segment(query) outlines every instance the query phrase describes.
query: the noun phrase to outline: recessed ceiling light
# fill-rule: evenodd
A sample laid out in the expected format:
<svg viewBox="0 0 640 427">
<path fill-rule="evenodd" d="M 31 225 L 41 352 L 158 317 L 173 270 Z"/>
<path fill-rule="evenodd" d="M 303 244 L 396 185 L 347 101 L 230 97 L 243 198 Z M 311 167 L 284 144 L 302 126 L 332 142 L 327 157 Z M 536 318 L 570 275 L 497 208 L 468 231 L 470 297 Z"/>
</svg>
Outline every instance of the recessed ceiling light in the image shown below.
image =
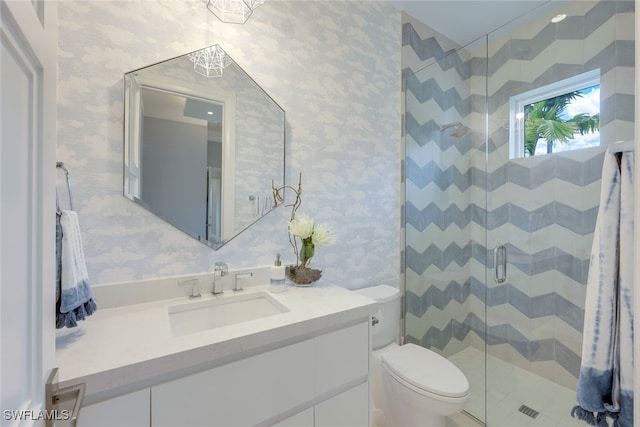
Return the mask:
<svg viewBox="0 0 640 427">
<path fill-rule="evenodd" d="M 212 115 L 215 114 L 211 111 L 208 111 L 207 113 L 208 115 Z"/>
<path fill-rule="evenodd" d="M 558 23 L 564 20 L 567 16 L 566 14 L 562 13 L 560 14 L 558 14 L 551 19 L 551 22 L 554 23 Z"/>
</svg>

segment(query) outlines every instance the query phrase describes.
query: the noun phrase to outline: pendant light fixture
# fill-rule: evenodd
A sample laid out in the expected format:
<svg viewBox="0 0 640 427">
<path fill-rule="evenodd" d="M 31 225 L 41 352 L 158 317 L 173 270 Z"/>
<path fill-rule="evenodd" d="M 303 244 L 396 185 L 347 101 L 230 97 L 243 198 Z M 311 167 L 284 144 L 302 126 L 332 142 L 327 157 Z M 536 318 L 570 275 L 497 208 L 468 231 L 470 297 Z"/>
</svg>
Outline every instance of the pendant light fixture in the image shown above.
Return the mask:
<svg viewBox="0 0 640 427">
<path fill-rule="evenodd" d="M 207 0 L 207 8 L 219 19 L 223 22 L 230 23 L 237 23 L 244 24 L 252 14 L 254 9 L 264 3 L 264 0 Z"/>
<path fill-rule="evenodd" d="M 188 56 L 190 61 L 194 62 L 194 70 L 195 72 L 207 77 L 222 77 L 225 68 L 233 61 L 220 46 L 216 44 L 189 54 Z"/>
</svg>

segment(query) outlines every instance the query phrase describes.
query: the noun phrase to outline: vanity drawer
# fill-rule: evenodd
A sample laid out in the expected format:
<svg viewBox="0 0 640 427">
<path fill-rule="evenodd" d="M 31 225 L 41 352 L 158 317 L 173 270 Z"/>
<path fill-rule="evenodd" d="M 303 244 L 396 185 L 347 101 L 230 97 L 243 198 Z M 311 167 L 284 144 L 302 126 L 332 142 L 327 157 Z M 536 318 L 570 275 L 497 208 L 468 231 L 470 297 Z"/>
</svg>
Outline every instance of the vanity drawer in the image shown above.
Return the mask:
<svg viewBox="0 0 640 427">
<path fill-rule="evenodd" d="M 311 400 L 313 396 L 313 359 L 314 353 L 313 340 L 308 340 L 237 361 L 212 369 L 152 387 L 152 426 L 175 426 L 198 425 L 221 426 L 250 426 L 270 418 Z"/>
<path fill-rule="evenodd" d="M 314 427 L 358 426 L 366 427 L 370 425 L 369 420 L 369 388 L 368 383 L 364 383 L 324 401 L 315 406 L 314 411 Z"/>
<path fill-rule="evenodd" d="M 361 323 L 356 325 L 320 336 L 315 339 L 315 358 L 316 362 L 315 373 L 315 395 L 319 396 L 345 384 L 367 378 L 369 370 L 369 332 L 367 323 Z"/>
<path fill-rule="evenodd" d="M 320 411 L 326 419 L 334 410 L 359 419 L 368 419 L 369 328 L 368 321 L 317 336 L 313 338 L 243 359 L 151 387 L 151 426 L 179 426 L 192 425 L 225 426 L 271 425 L 292 422 L 308 418 L 311 408 L 326 408 Z"/>
</svg>

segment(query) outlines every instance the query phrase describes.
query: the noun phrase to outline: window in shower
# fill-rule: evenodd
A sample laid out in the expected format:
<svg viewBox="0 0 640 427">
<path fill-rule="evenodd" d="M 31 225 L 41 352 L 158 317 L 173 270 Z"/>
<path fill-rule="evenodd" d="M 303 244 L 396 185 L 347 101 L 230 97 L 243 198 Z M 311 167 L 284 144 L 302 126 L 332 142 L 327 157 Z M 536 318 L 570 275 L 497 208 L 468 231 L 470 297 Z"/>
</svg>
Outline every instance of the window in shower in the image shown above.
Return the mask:
<svg viewBox="0 0 640 427">
<path fill-rule="evenodd" d="M 510 159 L 541 155 L 598 146 L 600 145 L 600 73 L 598 69 L 519 94 L 510 98 Z"/>
</svg>

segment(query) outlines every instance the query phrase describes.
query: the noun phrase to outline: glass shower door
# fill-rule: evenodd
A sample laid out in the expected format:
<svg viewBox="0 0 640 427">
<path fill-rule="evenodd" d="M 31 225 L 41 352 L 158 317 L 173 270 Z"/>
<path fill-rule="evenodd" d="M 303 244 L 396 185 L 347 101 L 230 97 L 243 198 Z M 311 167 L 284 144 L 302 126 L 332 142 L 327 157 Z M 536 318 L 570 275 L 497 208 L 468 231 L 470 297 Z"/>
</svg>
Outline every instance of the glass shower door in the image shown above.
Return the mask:
<svg viewBox="0 0 640 427">
<path fill-rule="evenodd" d="M 534 19 L 526 15 L 489 35 L 487 92 L 488 108 L 488 143 L 486 147 L 486 261 L 486 421 L 488 426 L 578 426 L 583 424 L 569 415 L 575 402 L 575 389 L 580 366 L 584 308 L 590 253 L 598 207 L 603 158 L 606 145 L 617 140 L 633 140 L 633 119 L 612 106 L 620 99 L 633 100 L 633 79 L 622 85 L 633 72 L 633 62 L 620 51 L 610 51 L 604 46 L 623 45 L 633 40 L 634 34 L 620 29 L 633 20 L 633 8 L 605 7 L 604 2 L 576 2 L 564 4 L 562 9 Z M 572 93 L 581 91 L 575 104 L 591 100 L 599 114 L 596 132 L 578 132 L 563 141 L 554 134 L 539 131 L 544 122 L 560 125 L 579 115 L 571 101 L 558 108 Z M 563 22 L 551 24 L 550 19 L 560 11 L 569 15 Z M 594 148 L 585 142 L 598 138 Z M 592 81 L 596 77 L 598 100 Z"/>
<path fill-rule="evenodd" d="M 438 40 L 442 48 L 416 72 L 405 76 L 405 249 L 405 342 L 416 343 L 445 357 L 461 369 L 470 381 L 471 397 L 465 411 L 481 421 L 485 419 L 484 294 L 485 270 L 484 251 L 486 234 L 484 229 L 485 181 L 485 109 L 484 94 L 486 90 L 482 61 L 486 56 L 486 38 L 463 48 L 447 49 L 447 40 Z"/>
<path fill-rule="evenodd" d="M 599 201 L 600 181 L 605 147 L 611 142 L 634 139 L 633 107 L 634 103 L 634 2 L 574 2 L 560 4 L 568 18 L 559 23 L 549 23 L 556 10 L 546 16 L 539 11 L 523 16 L 464 49 L 448 45 L 436 34 L 433 38 L 442 48 L 405 75 L 405 183 L 405 269 L 405 341 L 417 343 L 442 355 L 458 366 L 469 379 L 472 395 L 465 412 L 492 427 L 547 426 L 582 426 L 581 422 L 570 417 L 580 365 L 587 273 Z M 593 101 L 596 89 L 589 89 L 576 98 L 588 100 L 602 110 L 598 117 L 599 143 L 580 144 L 537 138 L 534 142 L 526 133 L 526 119 L 546 113 L 538 102 L 564 95 L 557 90 L 580 91 L 579 82 L 589 82 L 596 76 L 600 100 Z"/>
<path fill-rule="evenodd" d="M 487 218 L 486 345 L 487 425 L 508 427 L 533 425 L 548 426 L 580 425 L 568 416 L 575 401 L 575 388 L 580 362 L 586 281 L 591 243 L 598 203 L 600 167 L 603 149 L 588 149 L 583 152 L 561 153 L 515 159 L 509 159 L 508 142 L 500 130 L 499 120 L 493 114 L 489 127 L 490 136 L 487 171 Z"/>
</svg>

